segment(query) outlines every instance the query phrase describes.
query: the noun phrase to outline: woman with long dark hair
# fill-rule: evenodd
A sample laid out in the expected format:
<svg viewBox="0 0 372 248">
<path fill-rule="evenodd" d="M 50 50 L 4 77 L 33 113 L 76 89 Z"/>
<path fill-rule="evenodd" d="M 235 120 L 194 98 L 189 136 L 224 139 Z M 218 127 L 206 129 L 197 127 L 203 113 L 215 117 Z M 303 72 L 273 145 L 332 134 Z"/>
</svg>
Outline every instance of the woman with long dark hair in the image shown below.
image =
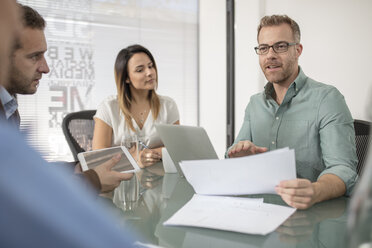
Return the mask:
<svg viewBox="0 0 372 248">
<path fill-rule="evenodd" d="M 117 95 L 111 96 L 105 99 L 98 107 L 97 112 L 94 118 L 95 124 L 93 142 L 93 149 L 99 149 L 121 145 L 123 139 L 135 136 L 143 142 L 144 146 L 149 148 L 141 151 L 139 158 L 139 165 L 142 167 L 149 166 L 161 160 L 161 149 L 163 145 L 160 138 L 157 134 L 155 128 L 154 124 L 179 124 L 179 114 L 177 106 L 174 100 L 165 96 L 161 96 L 156 93 L 158 82 L 158 75 L 155 61 L 150 51 L 140 45 L 132 45 L 120 51 L 116 59 L 115 66 L 115 78 L 117 89 Z"/>
</svg>

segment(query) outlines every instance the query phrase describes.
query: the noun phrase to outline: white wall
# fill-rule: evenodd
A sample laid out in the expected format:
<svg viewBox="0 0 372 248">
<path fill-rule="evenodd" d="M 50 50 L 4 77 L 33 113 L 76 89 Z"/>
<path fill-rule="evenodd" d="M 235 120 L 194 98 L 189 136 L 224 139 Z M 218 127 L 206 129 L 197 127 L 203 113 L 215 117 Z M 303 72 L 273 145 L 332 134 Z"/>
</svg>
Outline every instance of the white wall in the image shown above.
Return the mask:
<svg viewBox="0 0 372 248">
<path fill-rule="evenodd" d="M 199 118 L 200 126 L 205 128 L 214 146 L 219 157 L 223 157 L 225 151 L 226 137 L 226 19 L 225 14 L 226 8 L 226 4 L 225 0 L 199 0 L 199 48 L 199 89 L 200 103 L 199 107 L 200 114 Z"/>
<path fill-rule="evenodd" d="M 344 96 L 354 118 L 372 121 L 372 72 L 371 68 L 372 52 L 372 0 L 360 0 L 356 1 L 342 0 L 235 0 L 235 13 L 236 21 L 235 30 L 236 48 L 236 91 L 235 134 L 237 135 L 243 120 L 245 108 L 251 95 L 262 91 L 266 81 L 258 65 L 258 59 L 253 49 L 257 44 L 256 37 L 257 33 L 256 29 L 260 19 L 263 15 L 280 14 L 287 14 L 300 25 L 304 49 L 299 62 L 307 76 L 319 81 L 336 86 Z M 200 0 L 200 96 L 201 108 L 200 115 L 201 125 L 206 127 L 217 150 L 223 150 L 225 146 L 226 125 L 225 124 L 226 94 L 225 19 L 225 0 Z M 208 109 L 212 104 L 214 109 Z"/>
<path fill-rule="evenodd" d="M 235 134 L 236 137 L 242 125 L 244 118 L 245 109 L 251 95 L 255 94 L 263 90 L 264 84 L 264 77 L 260 69 L 257 56 L 253 48 L 256 46 L 256 34 L 257 24 L 262 14 L 262 6 L 259 1 L 251 1 L 241 0 L 235 2 L 235 71 L 236 75 L 235 80 Z"/>
<path fill-rule="evenodd" d="M 313 0 L 309 1 L 283 0 L 266 0 L 266 7 L 265 14 L 285 13 L 294 19 L 300 26 L 302 33 L 302 42 L 304 49 L 300 59 L 300 64 L 308 76 L 319 81 L 336 86 L 344 96 L 352 114 L 355 119 L 361 119 L 372 120 L 367 111 L 367 106 L 368 100 L 371 96 L 372 84 L 371 64 L 372 54 L 372 1 L 368 0 L 360 0 L 356 1 L 344 0 Z"/>
</svg>

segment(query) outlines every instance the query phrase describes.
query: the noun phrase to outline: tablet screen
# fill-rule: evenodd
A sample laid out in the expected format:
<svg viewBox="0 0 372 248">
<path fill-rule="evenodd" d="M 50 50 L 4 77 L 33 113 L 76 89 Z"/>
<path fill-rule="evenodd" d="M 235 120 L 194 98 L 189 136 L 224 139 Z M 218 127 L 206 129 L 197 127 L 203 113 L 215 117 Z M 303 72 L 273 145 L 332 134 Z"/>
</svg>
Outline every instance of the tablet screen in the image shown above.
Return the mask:
<svg viewBox="0 0 372 248">
<path fill-rule="evenodd" d="M 114 148 L 98 150 L 87 152 L 82 153 L 83 156 L 85 160 L 85 162 L 88 168 L 91 169 L 109 160 L 114 156 L 117 154 L 121 154 L 121 158 L 119 162 L 113 167 L 113 170 L 120 172 L 127 171 L 132 171 L 135 169 L 129 160 L 124 152 L 121 147 L 112 147 Z"/>
</svg>

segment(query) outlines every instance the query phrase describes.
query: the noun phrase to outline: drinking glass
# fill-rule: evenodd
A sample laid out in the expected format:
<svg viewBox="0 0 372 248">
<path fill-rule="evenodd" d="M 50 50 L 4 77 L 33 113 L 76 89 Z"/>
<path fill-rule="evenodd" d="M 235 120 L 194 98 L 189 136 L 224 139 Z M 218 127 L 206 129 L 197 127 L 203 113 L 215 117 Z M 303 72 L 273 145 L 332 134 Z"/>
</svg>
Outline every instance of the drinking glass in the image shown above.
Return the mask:
<svg viewBox="0 0 372 248">
<path fill-rule="evenodd" d="M 134 159 L 134 160 L 138 162 L 139 160 L 139 150 L 138 139 L 137 135 L 133 134 L 135 135 L 127 136 L 123 136 L 121 142 L 121 146 L 125 146 L 128 150 Z"/>
<path fill-rule="evenodd" d="M 129 212 L 133 211 L 137 207 L 140 196 L 139 189 L 139 183 L 135 174 L 130 180 L 125 180 L 121 182 L 119 186 L 115 189 L 114 196 L 114 200 L 113 198 L 114 203 L 125 211 L 129 211 Z"/>
</svg>

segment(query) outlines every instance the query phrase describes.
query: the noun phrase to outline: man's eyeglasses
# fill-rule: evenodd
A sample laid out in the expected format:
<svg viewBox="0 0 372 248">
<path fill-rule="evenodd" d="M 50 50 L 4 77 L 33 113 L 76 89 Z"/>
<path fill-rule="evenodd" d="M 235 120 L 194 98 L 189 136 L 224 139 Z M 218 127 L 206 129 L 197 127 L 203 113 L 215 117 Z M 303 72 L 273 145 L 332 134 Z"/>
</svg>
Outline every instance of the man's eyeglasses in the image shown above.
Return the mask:
<svg viewBox="0 0 372 248">
<path fill-rule="evenodd" d="M 268 53 L 271 47 L 273 48 L 274 52 L 279 53 L 283 53 L 288 51 L 289 46 L 297 45 L 299 43 L 293 43 L 285 42 L 281 41 L 276 43 L 271 46 L 267 45 L 259 45 L 259 46 L 254 48 L 257 54 L 259 55 L 263 55 Z"/>
</svg>

